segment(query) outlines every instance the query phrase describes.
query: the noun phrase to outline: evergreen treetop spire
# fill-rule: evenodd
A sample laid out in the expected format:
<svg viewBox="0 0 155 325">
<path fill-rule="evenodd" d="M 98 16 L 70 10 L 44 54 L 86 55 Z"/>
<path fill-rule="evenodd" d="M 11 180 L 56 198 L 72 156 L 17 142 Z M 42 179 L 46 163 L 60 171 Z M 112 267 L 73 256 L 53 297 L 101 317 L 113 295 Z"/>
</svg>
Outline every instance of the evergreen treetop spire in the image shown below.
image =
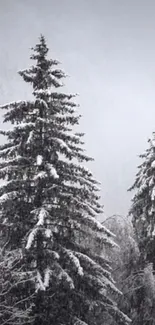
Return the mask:
<svg viewBox="0 0 155 325">
<path fill-rule="evenodd" d="M 33 48 L 32 47 L 33 52 L 29 59 L 31 59 L 36 61 L 36 65 L 31 67 L 32 68 L 28 69 L 19 72 L 19 73 L 23 78 L 25 81 L 31 83 L 33 86 L 34 91 L 39 90 L 45 90 L 53 86 L 54 87 L 58 88 L 62 86 L 62 82 L 61 84 L 59 80 L 65 77 L 65 75 L 61 70 L 57 69 L 52 69 L 60 63 L 56 60 L 48 59 L 47 57 L 49 50 L 46 43 L 45 37 L 42 34 L 39 39 L 39 43 Z"/>
</svg>

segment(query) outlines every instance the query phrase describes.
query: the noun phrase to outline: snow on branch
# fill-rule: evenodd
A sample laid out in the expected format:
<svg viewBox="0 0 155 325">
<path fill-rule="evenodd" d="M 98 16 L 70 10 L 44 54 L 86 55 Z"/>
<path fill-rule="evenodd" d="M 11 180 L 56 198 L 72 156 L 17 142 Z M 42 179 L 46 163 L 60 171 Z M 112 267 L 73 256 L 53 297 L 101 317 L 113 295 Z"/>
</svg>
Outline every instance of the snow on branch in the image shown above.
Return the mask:
<svg viewBox="0 0 155 325">
<path fill-rule="evenodd" d="M 30 131 L 28 138 L 26 143 L 29 144 L 31 143 L 33 136 L 34 131 Z"/>
<path fill-rule="evenodd" d="M 45 229 L 45 236 L 46 238 L 50 238 L 52 234 L 52 233 L 51 229 Z"/>
<path fill-rule="evenodd" d="M 46 270 L 45 268 L 44 277 L 44 281 L 42 281 L 42 279 L 41 275 L 39 271 L 37 271 L 37 276 L 36 278 L 37 282 L 36 291 L 41 290 L 41 291 L 45 291 L 47 287 L 48 288 L 49 286 L 50 276 L 52 272 L 48 267 Z"/>
<path fill-rule="evenodd" d="M 48 267 L 45 271 L 44 280 L 44 284 L 45 288 L 49 287 L 49 283 L 51 271 Z"/>
<path fill-rule="evenodd" d="M 37 226 L 43 225 L 45 220 L 45 218 L 49 216 L 49 214 L 46 210 L 46 209 L 42 207 L 39 212 L 38 219 L 39 219 L 37 223 Z"/>
<path fill-rule="evenodd" d="M 7 109 L 14 108 L 16 105 L 27 104 L 27 101 L 19 100 L 20 101 L 15 101 L 8 103 L 4 105 L 0 105 L 0 109 Z"/>
<path fill-rule="evenodd" d="M 107 289 L 106 285 L 100 278 L 88 273 L 85 273 L 85 281 L 87 281 L 87 282 L 92 289 L 93 287 L 98 289 L 98 292 L 100 295 L 107 296 Z"/>
<path fill-rule="evenodd" d="M 24 162 L 25 163 L 29 163 L 30 162 L 29 158 L 21 156 L 22 155 L 18 155 L 14 158 L 5 160 L 5 164 L 9 164 L 20 163 Z"/>
<path fill-rule="evenodd" d="M 73 325 L 87 325 L 89 324 L 85 322 L 76 317 L 74 317 L 73 320 Z"/>
<path fill-rule="evenodd" d="M 71 290 L 74 289 L 74 284 L 72 279 L 66 271 L 57 263 L 56 265 L 59 272 L 58 277 L 57 276 L 58 280 L 59 280 L 63 281 L 68 284 Z"/>
<path fill-rule="evenodd" d="M 104 269 L 102 266 L 97 263 L 91 258 L 85 254 L 78 252 L 74 252 L 75 255 L 79 258 L 80 262 L 84 269 L 85 268 L 87 270 L 92 270 L 92 269 L 98 273 L 98 272 L 103 275 L 107 277 L 110 281 L 114 283 L 114 281 L 111 276 L 111 272 L 108 272 L 110 271 Z"/>
<path fill-rule="evenodd" d="M 27 129 L 30 128 L 35 127 L 35 123 L 31 122 L 24 122 L 26 123 L 22 123 L 18 124 L 11 129 L 6 131 L 1 129 L 0 131 L 0 135 L 1 134 L 5 136 L 9 136 L 13 134 L 13 136 L 15 132 L 21 130 Z"/>
<path fill-rule="evenodd" d="M 34 91 L 34 95 L 36 96 L 40 95 L 49 96 L 47 97 L 51 96 L 51 90 L 49 89 L 37 89 Z"/>
<path fill-rule="evenodd" d="M 42 164 L 43 160 L 43 156 L 41 155 L 37 155 L 36 162 L 37 166 L 43 165 Z"/>
<path fill-rule="evenodd" d="M 10 155 L 19 147 L 19 143 L 18 145 L 13 145 L 4 149 L 0 149 L 0 155 L 6 155 L 4 154 L 9 155 Z"/>
<path fill-rule="evenodd" d="M 67 249 L 63 248 L 63 250 L 65 254 L 70 261 L 73 265 L 73 266 L 77 272 L 79 274 L 77 275 L 83 276 L 83 269 L 80 264 L 80 262 L 78 258 L 79 257 L 76 257 L 72 251 Z"/>
<path fill-rule="evenodd" d="M 33 229 L 30 233 L 28 237 L 27 243 L 25 248 L 28 250 L 31 248 L 33 242 L 38 231 L 38 227 L 37 227 Z"/>
<path fill-rule="evenodd" d="M 87 222 L 88 226 L 89 226 L 93 229 L 100 232 L 107 234 L 107 236 L 114 237 L 116 236 L 109 230 L 104 226 L 97 220 L 95 218 L 88 215 L 87 216 L 83 215 L 83 220 Z"/>
<path fill-rule="evenodd" d="M 18 193 L 17 191 L 12 191 L 8 193 L 6 193 L 0 196 L 0 204 L 1 204 L 11 199 L 11 200 L 16 198 Z"/>
<path fill-rule="evenodd" d="M 65 142 L 66 141 L 64 141 L 61 139 L 56 138 L 52 138 L 54 141 L 60 144 L 60 148 L 65 149 L 69 152 L 67 153 L 71 153 L 72 150 L 71 150 Z"/>
<path fill-rule="evenodd" d="M 51 164 L 47 164 L 47 167 L 50 172 L 50 174 L 54 179 L 58 179 L 59 177 L 59 175 L 58 175 L 56 170 L 54 166 Z"/>
<path fill-rule="evenodd" d="M 47 177 L 47 173 L 44 171 L 40 171 L 38 174 L 33 177 L 34 182 L 35 181 L 39 179 L 42 179 Z"/>
<path fill-rule="evenodd" d="M 155 160 L 151 163 L 151 166 L 154 170 L 155 166 Z"/>
<path fill-rule="evenodd" d="M 24 123 L 17 124 L 14 128 L 13 130 L 20 129 L 24 129 L 28 127 L 35 127 L 35 123 L 31 122 L 24 122 L 26 123 L 22 122 Z"/>
<path fill-rule="evenodd" d="M 153 187 L 151 196 L 151 200 L 154 201 L 155 197 L 155 187 Z"/>
<path fill-rule="evenodd" d="M 35 227 L 30 233 L 28 237 L 27 243 L 26 245 L 26 249 L 29 250 L 31 248 L 32 244 L 35 239 L 35 235 L 36 236 L 40 226 L 43 226 L 45 221 L 45 218 L 49 217 L 49 213 L 47 211 L 43 206 L 42 208 L 36 209 L 32 211 L 31 210 L 31 215 L 32 213 L 38 216 L 38 221 Z M 46 229 L 46 233 L 45 234 L 46 238 L 49 237 L 47 238 L 51 237 L 51 233 L 50 229 Z"/>
<path fill-rule="evenodd" d="M 39 105 L 43 106 L 44 108 L 48 110 L 49 106 L 48 108 L 48 105 L 44 99 L 39 99 L 38 97 L 35 103 L 37 106 L 39 102 Z"/>
<path fill-rule="evenodd" d="M 39 289 L 43 291 L 47 290 L 46 289 L 43 281 L 42 280 L 41 275 L 39 271 L 37 271 L 37 284 L 36 291 L 40 290 Z"/>
<path fill-rule="evenodd" d="M 102 275 L 101 279 L 104 283 L 106 286 L 107 287 L 114 293 L 116 293 L 120 295 L 122 295 L 122 292 L 118 289 L 117 288 L 113 283 L 113 282 L 108 279 L 108 278 L 103 275 Z"/>
<path fill-rule="evenodd" d="M 116 315 L 118 316 L 120 320 L 119 319 L 119 324 L 124 325 L 129 325 L 130 322 L 131 324 L 131 319 L 117 308 L 118 307 L 113 305 L 112 307 L 109 303 L 109 305 L 107 305 L 107 308 L 113 316 L 114 317 L 116 317 Z"/>
</svg>

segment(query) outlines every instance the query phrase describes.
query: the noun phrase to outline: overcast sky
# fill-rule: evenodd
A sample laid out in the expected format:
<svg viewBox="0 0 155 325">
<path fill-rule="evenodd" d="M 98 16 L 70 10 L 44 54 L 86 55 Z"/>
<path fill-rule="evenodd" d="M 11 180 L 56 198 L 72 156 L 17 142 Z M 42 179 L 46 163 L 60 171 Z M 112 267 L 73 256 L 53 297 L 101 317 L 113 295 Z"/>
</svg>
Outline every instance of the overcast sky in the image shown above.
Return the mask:
<svg viewBox="0 0 155 325">
<path fill-rule="evenodd" d="M 30 47 L 34 46 L 40 34 L 44 34 L 47 40 L 51 55 L 62 62 L 62 67 L 70 77 L 67 81 L 67 87 L 69 91 L 79 93 L 78 99 L 82 116 L 80 129 L 86 133 L 85 140 L 88 154 L 94 157 L 96 161 L 90 166 L 96 177 L 102 184 L 102 201 L 104 205 L 105 214 L 110 215 L 115 213 L 127 214 L 131 196 L 126 190 L 133 183 L 137 165 L 140 161 L 137 156 L 144 151 L 147 146 L 147 139 L 155 129 L 155 0 L 41 0 L 0 0 L 0 100 L 1 104 L 9 101 L 29 98 L 30 90 L 17 74 L 18 70 L 23 69 L 29 66 Z"/>
</svg>

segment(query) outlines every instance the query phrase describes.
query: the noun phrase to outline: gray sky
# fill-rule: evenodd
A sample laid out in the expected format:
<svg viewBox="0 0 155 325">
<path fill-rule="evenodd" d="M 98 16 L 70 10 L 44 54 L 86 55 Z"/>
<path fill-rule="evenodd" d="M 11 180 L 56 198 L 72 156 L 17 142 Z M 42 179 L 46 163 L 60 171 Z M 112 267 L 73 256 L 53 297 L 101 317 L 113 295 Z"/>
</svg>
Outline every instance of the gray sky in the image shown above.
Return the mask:
<svg viewBox="0 0 155 325">
<path fill-rule="evenodd" d="M 18 70 L 23 69 L 29 66 L 30 47 L 34 46 L 41 32 L 47 39 L 52 56 L 62 62 L 63 69 L 71 76 L 67 81 L 67 87 L 69 91 L 79 93 L 80 110 L 83 116 L 80 127 L 86 134 L 85 138 L 87 152 L 96 159 L 91 168 L 95 175 L 102 183 L 102 201 L 105 207 L 105 214 L 110 215 L 114 213 L 127 214 L 131 196 L 126 190 L 133 183 L 137 165 L 140 161 L 137 157 L 147 146 L 147 139 L 155 129 L 155 0 L 145 0 L 41 0 L 0 0 L 0 100 L 1 104 L 14 100 L 27 99 L 30 95 L 30 90 L 17 74 Z"/>
</svg>

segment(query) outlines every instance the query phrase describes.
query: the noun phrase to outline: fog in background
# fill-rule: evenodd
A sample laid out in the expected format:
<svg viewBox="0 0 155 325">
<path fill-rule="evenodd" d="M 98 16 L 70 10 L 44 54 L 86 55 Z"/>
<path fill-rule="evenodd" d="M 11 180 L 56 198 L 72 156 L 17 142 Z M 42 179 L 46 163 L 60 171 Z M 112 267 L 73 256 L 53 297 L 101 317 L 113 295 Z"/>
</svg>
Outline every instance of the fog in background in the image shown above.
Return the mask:
<svg viewBox="0 0 155 325">
<path fill-rule="evenodd" d="M 50 51 L 51 56 L 62 62 L 62 67 L 70 77 L 66 80 L 67 90 L 74 93 L 79 93 L 78 101 L 80 105 L 80 112 L 82 116 L 80 130 L 86 133 L 85 138 L 87 153 L 95 158 L 95 162 L 89 166 L 97 179 L 101 181 L 101 192 L 105 215 L 110 215 L 116 213 L 126 215 L 130 204 L 131 194 L 127 193 L 127 188 L 131 186 L 134 180 L 137 166 L 140 162 L 137 156 L 144 151 L 147 146 L 147 140 L 155 129 L 155 0 L 145 0 L 32 0 L 0 0 L 0 104 L 14 100 L 27 99 L 31 96 L 31 88 L 26 85 L 18 75 L 16 71 L 29 67 L 30 48 L 36 44 L 41 33 L 46 37 Z M 5 141 L 0 137 L 0 142 Z"/>
</svg>

